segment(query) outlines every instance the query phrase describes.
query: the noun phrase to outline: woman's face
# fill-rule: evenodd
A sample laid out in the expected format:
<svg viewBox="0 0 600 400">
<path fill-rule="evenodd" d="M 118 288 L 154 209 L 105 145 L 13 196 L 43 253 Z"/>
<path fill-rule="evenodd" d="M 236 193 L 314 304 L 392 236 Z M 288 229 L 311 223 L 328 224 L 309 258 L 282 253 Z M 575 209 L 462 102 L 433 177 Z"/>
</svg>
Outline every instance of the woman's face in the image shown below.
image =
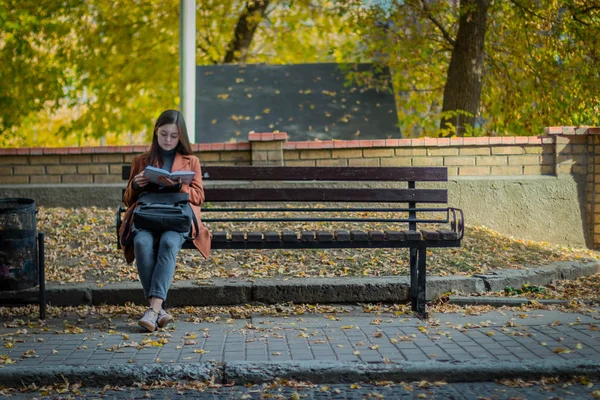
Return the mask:
<svg viewBox="0 0 600 400">
<path fill-rule="evenodd" d="M 157 130 L 157 140 L 159 145 L 163 150 L 168 151 L 172 150 L 178 145 L 179 141 L 179 131 L 177 125 L 173 124 L 168 124 L 160 126 Z"/>
</svg>

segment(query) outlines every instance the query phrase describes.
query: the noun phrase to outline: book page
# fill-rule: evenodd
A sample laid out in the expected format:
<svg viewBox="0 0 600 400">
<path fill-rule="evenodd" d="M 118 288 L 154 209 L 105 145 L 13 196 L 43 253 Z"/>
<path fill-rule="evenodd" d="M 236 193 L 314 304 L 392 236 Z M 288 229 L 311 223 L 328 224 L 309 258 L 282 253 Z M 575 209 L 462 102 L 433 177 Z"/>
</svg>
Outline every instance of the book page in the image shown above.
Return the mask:
<svg viewBox="0 0 600 400">
<path fill-rule="evenodd" d="M 190 184 L 193 179 L 194 175 L 195 177 L 195 172 L 191 171 L 175 171 L 170 174 L 171 179 L 177 181 L 180 177 L 182 181 L 182 182 L 188 184 Z"/>
<path fill-rule="evenodd" d="M 158 177 L 163 176 L 170 178 L 170 174 L 168 171 L 158 168 L 151 166 L 147 166 L 145 170 L 143 175 L 148 178 L 149 178 L 150 182 L 157 184 L 161 184 L 158 181 Z"/>
</svg>

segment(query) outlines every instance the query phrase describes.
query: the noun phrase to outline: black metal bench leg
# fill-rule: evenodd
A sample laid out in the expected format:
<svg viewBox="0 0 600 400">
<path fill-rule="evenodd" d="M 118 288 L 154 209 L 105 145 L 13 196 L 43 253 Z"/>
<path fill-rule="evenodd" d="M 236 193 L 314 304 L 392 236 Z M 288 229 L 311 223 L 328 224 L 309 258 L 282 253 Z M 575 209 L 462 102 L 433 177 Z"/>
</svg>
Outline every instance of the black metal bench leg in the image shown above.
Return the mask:
<svg viewBox="0 0 600 400">
<path fill-rule="evenodd" d="M 423 318 L 427 318 L 426 307 L 426 248 L 418 248 L 418 282 L 417 305 L 417 313 L 419 317 Z"/>
<path fill-rule="evenodd" d="M 38 262 L 39 284 L 39 307 L 40 319 L 44 320 L 46 316 L 46 296 L 45 273 L 45 260 L 44 237 L 44 233 L 40 232 L 38 234 Z"/>
<path fill-rule="evenodd" d="M 417 276 L 418 278 L 417 263 L 418 259 L 417 254 L 417 248 L 409 248 L 410 258 L 409 264 L 410 268 L 410 288 L 411 308 L 413 312 L 417 312 L 417 299 L 418 287 Z"/>
</svg>

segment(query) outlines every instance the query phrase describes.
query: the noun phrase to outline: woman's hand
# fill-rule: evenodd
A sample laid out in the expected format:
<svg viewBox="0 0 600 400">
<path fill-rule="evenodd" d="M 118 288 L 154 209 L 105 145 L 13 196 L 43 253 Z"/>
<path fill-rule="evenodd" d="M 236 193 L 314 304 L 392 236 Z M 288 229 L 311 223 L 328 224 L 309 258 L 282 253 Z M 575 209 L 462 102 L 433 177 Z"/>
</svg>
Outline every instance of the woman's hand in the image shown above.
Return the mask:
<svg viewBox="0 0 600 400">
<path fill-rule="evenodd" d="M 149 178 L 148 178 L 143 175 L 143 171 L 133 177 L 133 182 L 135 182 L 137 186 L 141 188 L 146 186 L 149 182 Z"/>
<path fill-rule="evenodd" d="M 176 180 L 172 180 L 163 176 L 160 176 L 157 178 L 159 183 L 164 187 L 168 187 L 178 185 L 181 183 L 181 178 L 175 181 Z"/>
</svg>

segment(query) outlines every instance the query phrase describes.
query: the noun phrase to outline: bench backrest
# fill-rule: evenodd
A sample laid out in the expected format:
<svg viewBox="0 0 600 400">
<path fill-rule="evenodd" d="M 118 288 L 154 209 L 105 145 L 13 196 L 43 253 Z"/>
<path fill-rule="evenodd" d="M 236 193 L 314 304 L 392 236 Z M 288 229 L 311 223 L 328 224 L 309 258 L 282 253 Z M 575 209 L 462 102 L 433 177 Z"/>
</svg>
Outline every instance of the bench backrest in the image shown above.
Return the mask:
<svg viewBox="0 0 600 400">
<path fill-rule="evenodd" d="M 416 182 L 447 182 L 447 168 L 441 167 L 274 167 L 244 166 L 204 166 L 202 170 L 203 180 L 212 182 L 223 181 L 286 181 L 379 182 L 407 182 L 406 188 L 295 188 L 221 188 L 205 187 L 205 196 L 207 202 L 329 202 L 379 202 L 402 203 L 448 203 L 447 189 L 416 188 Z M 129 178 L 130 166 L 123 166 L 122 177 L 125 181 Z"/>
</svg>

